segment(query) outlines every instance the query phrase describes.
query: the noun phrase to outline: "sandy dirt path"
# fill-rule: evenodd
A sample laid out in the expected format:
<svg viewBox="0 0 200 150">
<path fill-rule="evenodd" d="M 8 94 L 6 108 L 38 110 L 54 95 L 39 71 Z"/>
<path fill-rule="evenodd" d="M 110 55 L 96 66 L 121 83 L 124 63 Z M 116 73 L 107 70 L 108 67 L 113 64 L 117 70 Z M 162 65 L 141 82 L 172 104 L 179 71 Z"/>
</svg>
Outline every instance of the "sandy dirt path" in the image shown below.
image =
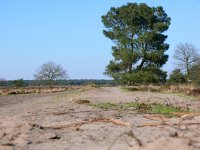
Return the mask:
<svg viewBox="0 0 200 150">
<path fill-rule="evenodd" d="M 200 149 L 200 115 L 196 114 L 184 115 L 178 118 L 162 118 L 152 114 L 142 114 L 132 111 L 123 112 L 115 110 L 103 110 L 86 105 L 76 103 L 80 100 L 88 100 L 92 103 L 103 102 L 122 103 L 135 101 L 149 103 L 156 102 L 168 104 L 172 104 L 186 108 L 195 109 L 199 109 L 200 101 L 187 100 L 182 97 L 174 95 L 157 93 L 141 92 L 128 92 L 116 87 L 107 87 L 103 88 L 95 88 L 88 90 L 77 90 L 53 94 L 37 95 L 28 95 L 24 96 L 20 95 L 12 96 L 6 96 L 0 97 L 0 150 L 77 150 L 81 149 L 88 150 L 123 150 L 127 149 L 134 150 L 153 150 L 157 149 L 168 150 L 175 150 L 179 149 L 183 150 L 187 149 L 196 150 Z M 148 126 L 151 124 L 158 124 L 155 126 Z"/>
</svg>

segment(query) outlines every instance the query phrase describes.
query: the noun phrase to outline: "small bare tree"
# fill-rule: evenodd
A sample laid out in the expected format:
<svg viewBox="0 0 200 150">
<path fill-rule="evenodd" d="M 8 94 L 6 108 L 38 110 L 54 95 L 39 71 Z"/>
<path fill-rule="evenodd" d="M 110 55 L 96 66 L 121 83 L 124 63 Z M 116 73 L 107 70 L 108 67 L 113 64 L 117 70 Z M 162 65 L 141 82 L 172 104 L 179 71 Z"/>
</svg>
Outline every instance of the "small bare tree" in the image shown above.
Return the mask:
<svg viewBox="0 0 200 150">
<path fill-rule="evenodd" d="M 67 79 L 67 74 L 66 70 L 65 70 L 61 67 L 62 66 L 51 61 L 50 61 L 46 63 L 44 63 L 38 70 L 37 68 L 35 75 L 34 73 L 34 77 L 37 81 L 38 80 L 46 81 L 49 86 L 53 86 L 55 80 Z"/>
<path fill-rule="evenodd" d="M 184 69 L 185 72 L 186 70 L 186 78 L 189 83 L 190 77 L 190 70 L 193 65 L 194 64 L 198 61 L 199 61 L 200 58 L 199 53 L 199 49 L 197 49 L 194 45 L 187 43 L 183 44 L 178 44 L 176 50 L 175 48 L 174 58 L 178 61 L 178 65 L 182 68 L 180 69 Z"/>
</svg>

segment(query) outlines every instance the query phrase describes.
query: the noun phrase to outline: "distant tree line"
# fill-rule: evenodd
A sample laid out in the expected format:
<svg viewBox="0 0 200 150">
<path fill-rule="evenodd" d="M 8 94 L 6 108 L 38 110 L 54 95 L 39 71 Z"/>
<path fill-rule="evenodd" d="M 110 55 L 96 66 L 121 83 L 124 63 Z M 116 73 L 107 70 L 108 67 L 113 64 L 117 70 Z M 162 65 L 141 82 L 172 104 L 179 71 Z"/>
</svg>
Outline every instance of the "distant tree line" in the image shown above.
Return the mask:
<svg viewBox="0 0 200 150">
<path fill-rule="evenodd" d="M 62 86 L 79 85 L 89 85 L 104 86 L 102 85 L 106 86 L 110 86 L 117 85 L 115 84 L 117 83 L 112 80 L 103 80 L 87 79 L 75 79 L 73 80 L 58 80 L 54 82 L 54 86 Z M 19 87 L 36 86 L 49 86 L 46 81 L 42 82 L 38 80 L 26 80 L 21 79 L 17 80 L 12 80 L 14 81 L 10 80 L 8 81 L 4 80 L 4 82 L 0 82 L 0 87 Z"/>
<path fill-rule="evenodd" d="M 62 66 L 51 61 L 48 62 L 43 64 L 36 70 L 36 71 L 34 75 L 35 80 L 22 80 L 24 79 L 12 80 L 8 81 L 4 79 L 0 79 L 0 87 L 18 87 L 37 86 L 50 86 L 48 87 L 56 86 L 60 86 L 79 85 L 89 85 L 87 84 L 99 86 L 104 85 L 109 86 L 116 85 L 116 82 L 112 80 L 108 80 L 86 79 L 81 79 L 67 80 L 68 77 L 67 72 Z"/>
</svg>

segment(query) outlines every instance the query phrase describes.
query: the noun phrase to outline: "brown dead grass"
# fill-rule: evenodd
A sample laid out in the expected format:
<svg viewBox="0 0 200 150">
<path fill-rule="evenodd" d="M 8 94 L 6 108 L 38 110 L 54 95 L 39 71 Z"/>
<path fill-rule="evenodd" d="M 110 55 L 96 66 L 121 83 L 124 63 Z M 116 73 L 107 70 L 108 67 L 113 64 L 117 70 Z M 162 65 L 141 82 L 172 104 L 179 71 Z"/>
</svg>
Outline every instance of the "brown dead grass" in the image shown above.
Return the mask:
<svg viewBox="0 0 200 150">
<path fill-rule="evenodd" d="M 25 87 L 15 88 L 17 87 L 9 88 L 0 88 L 0 95 L 4 95 L 17 94 L 24 94 L 39 93 L 52 93 L 61 92 L 69 90 L 76 90 L 80 89 L 89 88 L 85 86 L 62 86 L 52 87 L 48 87 L 42 86 L 44 87 L 39 86 L 35 86 L 33 87 Z"/>
<path fill-rule="evenodd" d="M 200 98 L 200 86 L 190 85 L 190 84 L 174 85 L 170 85 L 167 84 L 159 86 L 155 85 L 141 85 L 128 87 L 124 88 L 130 91 L 141 91 L 158 92 L 163 92 L 178 93 L 182 93 L 187 95 L 194 96 L 198 98 Z"/>
</svg>

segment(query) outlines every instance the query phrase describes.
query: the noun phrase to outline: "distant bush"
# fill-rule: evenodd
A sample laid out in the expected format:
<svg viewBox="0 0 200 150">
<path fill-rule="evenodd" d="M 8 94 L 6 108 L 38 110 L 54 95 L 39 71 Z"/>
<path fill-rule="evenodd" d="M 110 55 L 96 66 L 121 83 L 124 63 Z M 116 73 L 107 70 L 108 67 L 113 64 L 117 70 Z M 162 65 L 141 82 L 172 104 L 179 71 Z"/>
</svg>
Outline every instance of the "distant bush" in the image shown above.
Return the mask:
<svg viewBox="0 0 200 150">
<path fill-rule="evenodd" d="M 6 80 L 2 78 L 0 80 L 0 87 L 2 87 L 6 86 Z"/>
<path fill-rule="evenodd" d="M 185 83 L 186 82 L 186 78 L 184 74 L 182 73 L 180 69 L 175 69 L 171 75 L 170 74 L 169 82 L 172 83 Z"/>
<path fill-rule="evenodd" d="M 190 75 L 191 82 L 195 84 L 200 85 L 200 60 L 199 62 L 192 66 L 192 68 L 190 70 L 191 74 Z"/>
<path fill-rule="evenodd" d="M 16 80 L 12 81 L 12 86 L 17 87 L 24 87 L 25 85 L 25 83 L 23 79 L 18 79 L 20 80 Z"/>
<path fill-rule="evenodd" d="M 166 81 L 167 73 L 163 71 L 158 68 L 154 67 L 149 67 L 145 68 L 146 69 L 136 71 L 131 74 L 124 74 L 122 75 L 122 79 L 121 79 L 123 83 L 124 84 L 129 83 L 129 85 L 140 84 L 155 83 L 153 84 L 165 83 Z"/>
</svg>

